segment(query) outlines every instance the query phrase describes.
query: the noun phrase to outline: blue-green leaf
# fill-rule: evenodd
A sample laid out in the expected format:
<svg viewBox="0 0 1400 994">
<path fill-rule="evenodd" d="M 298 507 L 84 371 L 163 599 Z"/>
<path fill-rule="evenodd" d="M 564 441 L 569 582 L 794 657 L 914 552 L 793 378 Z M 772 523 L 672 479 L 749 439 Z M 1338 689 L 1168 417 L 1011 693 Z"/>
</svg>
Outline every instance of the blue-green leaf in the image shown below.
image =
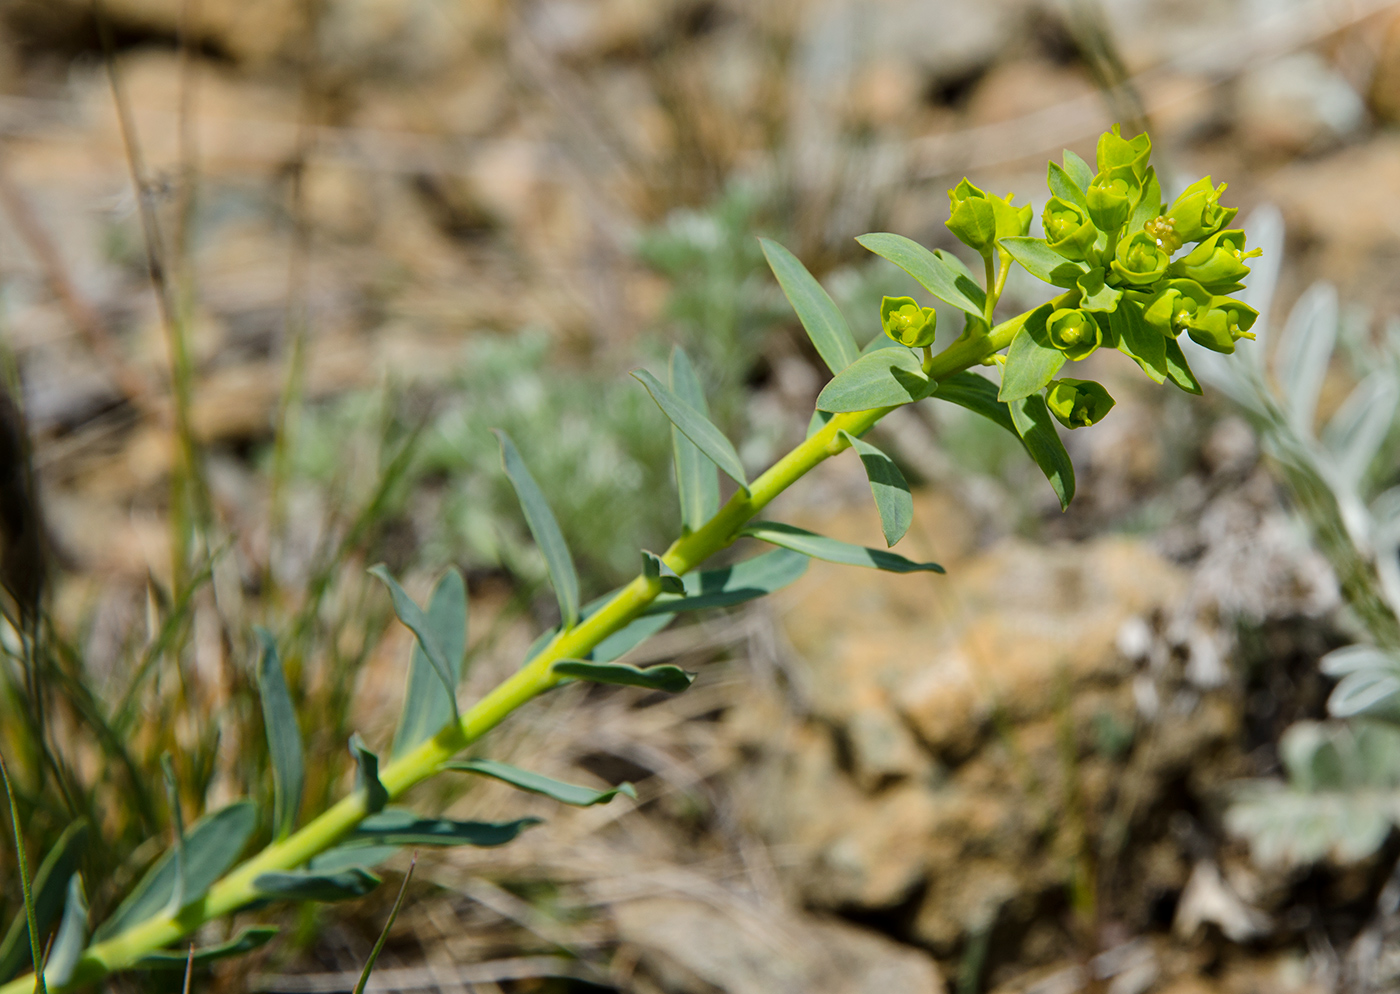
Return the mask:
<svg viewBox="0 0 1400 994">
<path fill-rule="evenodd" d="M 792 253 L 771 239 L 759 238 L 763 252 L 775 276 L 817 351 L 832 373 L 836 374 L 856 360 L 858 349 L 846 321 L 834 302 L 821 285 Z"/>
<path fill-rule="evenodd" d="M 319 854 L 307 862 L 307 870 L 320 874 L 332 874 L 355 868 L 370 869 L 397 854 L 402 847 L 395 845 L 358 845 L 353 844 L 331 848 Z"/>
<path fill-rule="evenodd" d="M 972 371 L 966 370 L 943 379 L 933 399 L 954 403 L 986 418 L 1013 434 L 1024 445 L 1012 419 L 1008 405 L 998 399 L 998 388 L 992 381 Z"/>
<path fill-rule="evenodd" d="M 510 842 L 526 829 L 540 823 L 540 819 L 529 817 L 506 822 L 461 821 L 421 817 L 412 811 L 394 808 L 385 810 L 365 818 L 342 842 L 342 848 L 354 844 L 368 846 L 448 846 L 469 845 L 479 847 L 494 847 Z"/>
<path fill-rule="evenodd" d="M 683 528 L 694 532 L 716 513 L 719 507 L 719 484 L 716 466 L 690 439 L 673 424 L 671 428 L 674 460 Z M 708 408 L 702 384 L 688 356 L 678 345 L 672 349 L 669 371 L 670 386 L 681 401 L 708 419 Z"/>
<path fill-rule="evenodd" d="M 834 412 L 824 411 L 818 409 L 814 411 L 810 419 L 805 438 L 810 438 L 825 427 L 826 425 L 834 415 Z M 889 344 L 896 344 L 892 342 Z"/>
<path fill-rule="evenodd" d="M 1065 363 L 1065 354 L 1051 345 L 1046 328 L 1046 320 L 1054 308 L 1049 304 L 1045 304 L 1033 311 L 1018 334 L 1014 338 L 1002 370 L 1002 382 L 998 398 L 1009 403 L 1037 393 L 1044 388 Z"/>
<path fill-rule="evenodd" d="M 357 765 L 356 790 L 364 792 L 366 809 L 371 813 L 381 811 L 389 799 L 388 791 L 382 784 L 378 775 L 379 761 L 377 755 L 369 749 L 358 733 L 352 733 L 349 742 L 349 749 Z"/>
<path fill-rule="evenodd" d="M 1066 170 L 1051 160 L 1048 164 L 1047 185 L 1053 195 L 1065 201 L 1076 205 L 1083 209 L 1087 209 L 1086 196 L 1085 191 Z"/>
<path fill-rule="evenodd" d="M 1135 360 L 1150 379 L 1159 384 L 1164 382 L 1168 374 L 1168 366 L 1166 358 L 1165 336 L 1142 320 L 1140 306 L 1125 302 L 1109 315 L 1110 325 L 1119 342 L 1117 349 Z"/>
<path fill-rule="evenodd" d="M 232 866 L 257 827 L 258 815 L 256 804 L 246 800 L 237 802 L 199 820 L 185 833 L 184 902 L 185 906 L 202 898 L 210 886 Z M 168 850 L 161 856 L 108 920 L 94 932 L 94 940 L 100 942 L 118 935 L 158 914 L 169 905 L 176 886 L 175 850 Z"/>
<path fill-rule="evenodd" d="M 694 676 L 672 665 L 665 665 L 643 668 L 617 663 L 597 663 L 580 660 L 562 660 L 553 664 L 552 671 L 562 676 L 602 683 L 636 687 L 674 693 L 678 693 L 688 688 L 693 680 Z"/>
<path fill-rule="evenodd" d="M 403 705 L 391 748 L 391 755 L 397 757 L 433 736 L 454 718 L 455 689 L 460 683 L 468 633 L 468 599 L 464 581 L 458 569 L 449 568 L 438 581 L 431 594 L 426 615 L 426 626 L 443 655 L 448 669 L 447 675 L 454 692 L 448 695 L 442 693 L 446 686 L 420 643 L 415 640 Z"/>
<path fill-rule="evenodd" d="M 183 814 L 178 795 L 178 786 L 171 756 L 167 751 L 160 758 L 167 799 L 174 825 L 174 882 L 167 909 L 172 915 L 186 904 L 185 896 L 186 878 L 185 871 L 186 859 Z"/>
<path fill-rule="evenodd" d="M 648 370 L 641 369 L 631 372 L 646 388 L 668 419 L 717 466 L 728 475 L 747 493 L 748 483 L 739 457 L 732 444 L 706 416 L 684 401 L 673 391 L 658 380 Z"/>
<path fill-rule="evenodd" d="M 951 269 L 944 261 L 922 246 L 906 237 L 891 233 L 872 233 L 857 237 L 857 242 L 870 251 L 888 260 L 907 272 L 936 297 L 980 319 L 985 309 L 985 291 L 968 277 Z"/>
<path fill-rule="evenodd" d="M 921 360 L 910 350 L 902 348 L 884 349 L 866 354 L 829 381 L 818 397 L 816 406 L 823 411 L 850 412 L 897 406 L 923 399 L 937 387 L 923 371 Z"/>
<path fill-rule="evenodd" d="M 1006 251 L 1032 275 L 1056 286 L 1068 288 L 1074 287 L 1078 278 L 1088 270 L 1085 263 L 1070 261 L 1049 247 L 1044 239 L 1027 236 L 1015 236 L 999 239 L 998 246 Z"/>
<path fill-rule="evenodd" d="M 460 654 L 455 665 L 440 641 L 429 618 L 412 598 L 403 589 L 384 564 L 378 564 L 368 570 L 370 574 L 381 580 L 389 590 L 396 615 L 403 624 L 413 632 L 417 644 L 430 664 L 444 703 L 450 706 L 451 717 L 455 719 L 458 715 L 455 672 L 460 672 Z"/>
<path fill-rule="evenodd" d="M 1075 490 L 1074 469 L 1043 398 L 1038 393 L 1008 403 L 1013 422 L 1027 449 L 1050 483 L 1060 502 L 1062 510 L 1068 507 Z"/>
<path fill-rule="evenodd" d="M 825 537 L 790 524 L 768 521 L 754 521 L 742 528 L 743 534 L 798 552 L 810 557 L 840 564 L 873 568 L 891 572 L 902 573 L 922 571 L 945 573 L 944 567 L 932 562 L 917 563 L 895 553 L 856 545 Z"/>
<path fill-rule="evenodd" d="M 660 613 L 640 617 L 619 631 L 601 640 L 589 654 L 588 659 L 595 662 L 610 662 L 617 659 L 666 627 L 674 620 L 674 613 Z"/>
<path fill-rule="evenodd" d="M 659 556 L 647 550 L 642 550 L 643 572 L 648 579 L 658 581 L 663 593 L 683 594 L 685 589 L 682 578 Z"/>
<path fill-rule="evenodd" d="M 683 578 L 687 593 L 683 596 L 661 594 L 642 613 L 647 615 L 732 606 L 773 592 L 793 582 L 805 573 L 808 563 L 807 556 L 784 549 L 779 549 L 721 569 L 686 574 Z"/>
<path fill-rule="evenodd" d="M 262 647 L 256 676 L 273 773 L 274 791 L 273 839 L 284 839 L 295 829 L 303 791 L 304 775 L 303 742 L 274 637 L 266 628 L 256 627 L 255 634 Z"/>
<path fill-rule="evenodd" d="M 69 825 L 43 859 L 34 877 L 31 888 L 37 930 L 42 940 L 63 909 L 69 879 L 77 868 L 87 835 L 88 823 L 81 819 Z M 0 983 L 8 981 L 31 962 L 27 915 L 21 913 L 16 917 L 0 945 Z"/>
<path fill-rule="evenodd" d="M 46 986 L 60 987 L 68 983 L 87 941 L 88 902 L 80 874 L 75 872 L 70 877 L 67 888 L 67 897 L 62 920 L 45 963 L 44 980 Z"/>
<path fill-rule="evenodd" d="M 530 530 L 545 559 L 548 572 L 557 597 L 565 630 L 577 624 L 580 599 L 578 577 L 573 560 L 558 524 L 544 496 L 510 438 L 503 430 L 493 429 L 500 443 L 503 466 L 516 492 Z"/>
<path fill-rule="evenodd" d="M 1164 349 L 1167 377 L 1183 391 L 1198 396 L 1202 394 L 1202 388 L 1188 364 L 1182 349 L 1176 339 L 1164 339 Z"/>
<path fill-rule="evenodd" d="M 244 929 L 233 939 L 218 945 L 195 949 L 191 957 L 189 950 L 159 950 L 145 955 L 136 962 L 135 967 L 139 969 L 170 970 L 184 970 L 191 959 L 197 968 L 217 960 L 242 955 L 255 950 L 266 944 L 280 932 L 277 926 L 252 926 Z"/>
<path fill-rule="evenodd" d="M 637 795 L 632 784 L 625 782 L 604 791 L 567 783 L 496 761 L 478 759 L 449 762 L 442 769 L 481 775 L 496 779 L 522 790 L 541 795 L 571 806 L 585 807 L 607 802 L 619 794 L 623 794 L 635 800 Z"/>
<path fill-rule="evenodd" d="M 1063 158 L 1065 170 L 1071 180 L 1083 190 L 1087 191 L 1093 180 L 1095 172 L 1082 158 L 1066 148 L 1063 152 Z"/>
<path fill-rule="evenodd" d="M 859 456 L 865 469 L 882 524 L 882 530 L 888 546 L 893 546 L 903 537 L 912 523 L 913 513 L 913 501 L 908 483 L 894 461 L 876 447 L 859 439 L 843 430 L 838 434 L 849 443 Z"/>
<path fill-rule="evenodd" d="M 253 887 L 262 897 L 279 900 L 330 902 L 359 898 L 373 891 L 381 882 L 380 878 L 359 866 L 334 873 L 320 873 L 305 871 L 267 872 L 253 879 Z"/>
</svg>

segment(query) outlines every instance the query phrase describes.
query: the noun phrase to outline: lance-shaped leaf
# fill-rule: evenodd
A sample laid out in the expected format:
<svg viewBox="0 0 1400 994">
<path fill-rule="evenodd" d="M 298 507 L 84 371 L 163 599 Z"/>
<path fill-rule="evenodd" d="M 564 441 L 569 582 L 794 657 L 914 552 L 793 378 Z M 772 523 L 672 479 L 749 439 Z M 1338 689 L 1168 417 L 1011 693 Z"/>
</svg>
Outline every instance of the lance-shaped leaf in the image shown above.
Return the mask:
<svg viewBox="0 0 1400 994">
<path fill-rule="evenodd" d="M 302 739 L 274 637 L 267 629 L 259 627 L 254 630 L 262 648 L 257 671 L 257 681 L 272 767 L 274 786 L 274 808 L 273 833 L 275 840 L 284 838 L 295 829 L 304 784 L 304 760 Z"/>
<path fill-rule="evenodd" d="M 1082 158 L 1066 148 L 1063 152 L 1063 158 L 1065 170 L 1071 180 L 1083 190 L 1087 191 L 1093 180 L 1095 172 Z"/>
<path fill-rule="evenodd" d="M 665 665 L 643 668 L 617 663 L 597 663 L 580 660 L 562 660 L 552 665 L 552 671 L 562 676 L 596 682 L 664 691 L 668 693 L 679 693 L 688 688 L 694 679 L 693 675 L 675 666 Z"/>
<path fill-rule="evenodd" d="M 67 897 L 63 917 L 45 963 L 44 980 L 46 985 L 58 987 L 68 983 L 87 943 L 88 935 L 88 903 L 80 874 L 75 872 L 70 877 L 67 888 Z"/>
<path fill-rule="evenodd" d="M 1193 373 L 1179 344 L 1175 339 L 1166 338 L 1164 342 L 1164 355 L 1168 379 L 1185 392 L 1198 396 L 1202 394 L 1202 387 Z"/>
<path fill-rule="evenodd" d="M 172 915 L 186 904 L 186 866 L 185 833 L 182 810 L 178 794 L 178 786 L 173 766 L 173 760 L 168 752 L 161 756 L 162 773 L 167 794 L 167 799 L 174 825 L 174 882 L 167 909 Z"/>
<path fill-rule="evenodd" d="M 1086 196 L 1085 191 L 1065 169 L 1051 161 L 1048 165 L 1047 185 L 1052 194 L 1067 202 L 1073 203 L 1082 209 L 1087 209 Z"/>
<path fill-rule="evenodd" d="M 242 955 L 255 950 L 266 944 L 279 933 L 279 928 L 274 926 L 251 926 L 240 931 L 236 937 L 222 944 L 194 949 L 192 956 L 189 950 L 160 950 L 146 954 L 135 963 L 137 969 L 164 970 L 185 970 L 192 960 L 193 966 L 200 967 L 221 959 Z"/>
<path fill-rule="evenodd" d="M 541 795 L 571 806 L 585 807 L 607 802 L 620 793 L 635 800 L 637 795 L 632 784 L 625 782 L 604 791 L 567 783 L 497 761 L 478 759 L 450 762 L 444 765 L 443 769 L 480 775 L 496 779 L 522 790 Z"/>
<path fill-rule="evenodd" d="M 1365 669 L 1349 673 L 1343 677 L 1334 689 L 1328 700 L 1328 712 L 1337 718 L 1374 717 L 1393 722 L 1400 721 L 1400 673 L 1392 669 Z"/>
<path fill-rule="evenodd" d="M 675 615 L 671 613 L 660 613 L 640 617 L 619 631 L 601 640 L 588 655 L 589 660 L 602 663 L 616 660 L 668 626 L 674 619 Z"/>
<path fill-rule="evenodd" d="M 893 546 L 903 537 L 912 523 L 913 501 L 909 486 L 898 466 L 879 449 L 843 430 L 839 433 L 857 453 L 862 461 L 881 520 L 882 530 L 888 546 Z"/>
<path fill-rule="evenodd" d="M 871 233 L 857 237 L 857 242 L 870 251 L 888 260 L 907 272 L 936 297 L 980 319 L 985 309 L 985 291 L 967 276 L 952 269 L 941 259 L 919 244 L 903 236 L 891 233 Z"/>
<path fill-rule="evenodd" d="M 944 567 L 932 562 L 918 563 L 891 552 L 856 545 L 825 537 L 790 524 L 768 521 L 754 521 L 742 528 L 743 534 L 795 551 L 807 556 L 839 564 L 867 567 L 898 573 L 925 571 L 944 573 Z"/>
<path fill-rule="evenodd" d="M 1009 409 L 1014 424 L 1027 449 L 1050 483 L 1060 502 L 1062 510 L 1068 507 L 1075 490 L 1075 480 L 1073 467 L 1043 398 L 1038 393 L 1009 403 Z"/>
<path fill-rule="evenodd" d="M 319 874 L 331 874 L 354 868 L 371 869 L 398 853 L 401 847 L 397 845 L 362 845 L 350 844 L 329 849 L 309 860 L 306 869 Z"/>
<path fill-rule="evenodd" d="M 691 531 L 698 529 L 716 513 L 719 507 L 719 482 L 715 464 L 673 423 L 671 429 L 674 461 L 683 527 Z M 688 356 L 678 345 L 672 351 L 669 370 L 670 386 L 680 400 L 708 419 L 708 408 L 702 384 Z"/>
<path fill-rule="evenodd" d="M 682 578 L 667 565 L 662 558 L 651 552 L 643 550 L 642 555 L 644 575 L 650 580 L 659 581 L 662 592 L 676 594 L 682 594 L 686 591 Z"/>
<path fill-rule="evenodd" d="M 291 871 L 266 873 L 254 878 L 253 887 L 262 897 L 280 900 L 332 902 L 357 898 L 368 894 L 380 884 L 380 878 L 359 866 L 334 873 L 321 873 L 306 871 Z"/>
<path fill-rule="evenodd" d="M 1024 445 L 1011 417 L 1009 405 L 998 399 L 998 387 L 988 379 L 971 371 L 962 371 L 944 379 L 933 399 L 951 402 L 986 418 L 1012 434 Z"/>
<path fill-rule="evenodd" d="M 1136 361 L 1142 370 L 1155 382 L 1161 384 L 1166 380 L 1168 373 L 1165 343 L 1168 339 L 1143 321 L 1140 308 L 1134 305 L 1124 304 L 1109 315 L 1110 326 L 1119 339 L 1119 350 Z"/>
<path fill-rule="evenodd" d="M 1046 321 L 1053 310 L 1052 305 L 1046 303 L 1031 313 L 1009 349 L 1002 371 L 1002 383 L 998 398 L 1009 403 L 1037 393 L 1044 388 L 1065 363 L 1065 354 L 1051 344 L 1046 328 Z"/>
<path fill-rule="evenodd" d="M 1143 181 L 1143 191 L 1130 216 L 1125 229 L 1129 233 L 1142 230 L 1144 224 L 1160 215 L 1164 210 L 1161 187 L 1155 172 L 1155 167 L 1149 166 Z"/>
<path fill-rule="evenodd" d="M 369 749 L 358 733 L 352 733 L 349 742 L 349 749 L 357 764 L 356 789 L 365 793 L 365 807 L 371 813 L 381 811 L 389 799 L 388 791 L 381 783 L 378 775 L 379 761 L 377 755 Z"/>
<path fill-rule="evenodd" d="M 1027 270 L 1039 279 L 1057 286 L 1069 288 L 1075 286 L 1077 280 L 1089 268 L 1083 263 L 1070 261 L 1049 247 L 1044 239 L 1025 236 L 1014 236 L 1000 239 L 998 245 Z"/>
<path fill-rule="evenodd" d="M 258 817 L 257 806 L 250 801 L 239 801 L 197 821 L 185 834 L 185 904 L 199 900 L 238 858 L 257 825 Z M 108 920 L 94 932 L 94 941 L 105 941 L 156 915 L 170 904 L 177 880 L 173 849 L 161 856 Z"/>
<path fill-rule="evenodd" d="M 545 559 L 547 568 L 559 605 L 564 628 L 571 628 L 577 623 L 580 599 L 578 578 L 574 562 L 554 515 L 541 491 L 510 438 L 503 430 L 493 429 L 499 440 L 504 468 L 515 490 L 530 530 Z"/>
<path fill-rule="evenodd" d="M 341 848 L 347 848 L 353 845 L 376 846 L 459 846 L 494 847 L 510 842 L 526 829 L 540 823 L 540 819 L 528 817 L 505 822 L 460 821 L 446 819 L 423 818 L 411 811 L 392 808 L 367 817 L 342 841 Z"/>
<path fill-rule="evenodd" d="M 780 548 L 722 569 L 686 574 L 683 578 L 687 593 L 683 595 L 660 595 L 641 613 L 649 615 L 732 606 L 771 593 L 793 582 L 805 573 L 808 563 L 807 556 Z"/>
<path fill-rule="evenodd" d="M 456 673 L 460 673 L 460 653 L 455 665 L 436 633 L 428 616 L 398 583 L 383 563 L 368 569 L 370 574 L 381 580 L 389 590 L 396 616 L 415 636 L 416 643 L 431 666 L 446 704 L 450 706 L 451 717 L 455 720 L 458 716 L 456 697 Z M 577 599 L 575 586 L 575 604 Z"/>
<path fill-rule="evenodd" d="M 391 749 L 391 755 L 399 756 L 433 736 L 454 718 L 455 693 L 443 694 L 445 685 L 421 644 L 416 642 L 412 651 L 404 702 Z M 453 689 L 460 683 L 468 630 L 468 602 L 465 584 L 459 571 L 453 568 L 445 572 L 433 589 L 426 614 L 426 625 L 444 656 L 448 671 L 447 675 Z"/>
<path fill-rule="evenodd" d="M 76 870 L 88 832 L 88 822 L 79 820 L 69 825 L 43 859 L 34 877 L 31 889 L 37 930 L 42 940 L 63 909 L 69 879 Z M 12 978 L 31 961 L 27 916 L 22 913 L 16 917 L 0 945 L 0 984 Z"/>
<path fill-rule="evenodd" d="M 838 373 L 856 360 L 858 350 L 846 320 L 825 290 L 796 257 L 784 247 L 766 238 L 759 238 L 763 252 L 775 276 L 817 351 L 833 374 Z"/>
<path fill-rule="evenodd" d="M 851 412 L 898 406 L 922 399 L 935 390 L 937 385 L 923 370 L 921 359 L 905 347 L 875 351 L 864 355 L 828 382 L 817 399 L 816 407 L 824 411 Z"/>
<path fill-rule="evenodd" d="M 646 388 L 671 423 L 699 448 L 702 453 L 731 478 L 747 493 L 748 483 L 741 461 L 733 445 L 707 417 L 682 399 L 647 370 L 639 369 L 631 372 Z"/>
</svg>

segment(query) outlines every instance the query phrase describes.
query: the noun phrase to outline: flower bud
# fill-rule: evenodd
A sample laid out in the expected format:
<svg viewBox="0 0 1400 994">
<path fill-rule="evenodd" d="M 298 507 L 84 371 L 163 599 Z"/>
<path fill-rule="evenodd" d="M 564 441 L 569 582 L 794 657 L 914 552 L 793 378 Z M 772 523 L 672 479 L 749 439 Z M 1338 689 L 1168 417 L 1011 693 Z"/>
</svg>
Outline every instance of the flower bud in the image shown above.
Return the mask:
<svg viewBox="0 0 1400 994">
<path fill-rule="evenodd" d="M 1118 244 L 1111 269 L 1125 282 L 1137 286 L 1148 286 L 1160 280 L 1167 271 L 1171 259 L 1148 231 L 1139 231 L 1122 240 Z"/>
<path fill-rule="evenodd" d="M 1192 340 L 1205 347 L 1221 353 L 1232 353 L 1235 348 L 1235 342 L 1242 338 L 1251 339 L 1255 337 L 1249 330 L 1257 319 L 1258 312 L 1242 302 L 1228 297 L 1214 295 L 1206 306 L 1199 308 L 1187 324 L 1187 330 Z"/>
<path fill-rule="evenodd" d="M 1151 139 L 1145 131 L 1131 139 L 1122 139 L 1119 124 L 1114 124 L 1109 131 L 1100 136 L 1097 146 L 1097 165 L 1101 172 L 1120 167 L 1128 167 L 1140 180 L 1145 176 L 1151 149 Z"/>
<path fill-rule="evenodd" d="M 1054 417 L 1067 428 L 1071 429 L 1093 425 L 1102 420 L 1116 402 L 1101 384 L 1093 381 L 1064 378 L 1057 380 L 1052 380 L 1046 394 L 1047 406 Z"/>
<path fill-rule="evenodd" d="M 884 296 L 881 305 L 881 318 L 884 331 L 892 340 L 911 348 L 925 347 L 934 343 L 937 313 L 932 307 L 921 308 L 913 298 Z"/>
<path fill-rule="evenodd" d="M 1217 190 L 1212 188 L 1211 179 L 1208 175 L 1187 187 L 1168 209 L 1165 214 L 1181 244 L 1199 241 L 1213 234 L 1234 218 L 1239 209 L 1222 207 L 1218 200 L 1228 185 L 1222 183 Z"/>
<path fill-rule="evenodd" d="M 1063 200 L 1058 197 L 1051 197 L 1043 212 L 1042 219 L 1049 247 L 1062 256 L 1073 261 L 1085 261 L 1092 250 L 1098 232 L 1085 211 L 1075 204 Z"/>
<path fill-rule="evenodd" d="M 985 193 L 964 178 L 949 193 L 951 211 L 946 226 L 956 237 L 981 254 L 986 255 L 993 249 L 997 232 L 996 211 Z"/>
<path fill-rule="evenodd" d="M 1166 282 L 1144 306 L 1143 317 L 1146 324 L 1168 337 L 1174 338 L 1188 328 L 1190 322 L 1201 308 L 1209 306 L 1212 295 L 1195 281 L 1184 279 L 1174 279 Z"/>
<path fill-rule="evenodd" d="M 1052 345 L 1064 353 L 1069 360 L 1081 360 L 1094 352 L 1102 342 L 1102 331 L 1092 314 L 1083 310 L 1060 308 L 1050 314 L 1046 322 L 1046 331 Z"/>
<path fill-rule="evenodd" d="M 1237 228 L 1218 232 L 1205 240 L 1184 257 L 1171 265 L 1170 275 L 1192 279 L 1208 287 L 1221 287 L 1241 281 L 1251 271 L 1243 261 L 1263 253 L 1260 249 L 1244 252 L 1245 233 Z"/>
<path fill-rule="evenodd" d="M 1123 225 L 1141 194 L 1141 182 L 1129 165 L 1123 165 L 1101 172 L 1095 176 L 1086 193 L 1086 202 L 1090 218 L 1099 230 L 1111 233 Z"/>
</svg>

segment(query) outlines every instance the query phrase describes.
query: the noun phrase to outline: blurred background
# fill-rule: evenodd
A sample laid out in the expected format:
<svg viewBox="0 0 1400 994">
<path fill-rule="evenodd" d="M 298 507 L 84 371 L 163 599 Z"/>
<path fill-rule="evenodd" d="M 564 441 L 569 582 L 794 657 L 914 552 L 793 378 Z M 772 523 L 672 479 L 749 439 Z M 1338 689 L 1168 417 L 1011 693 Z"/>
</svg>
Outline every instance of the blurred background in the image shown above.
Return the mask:
<svg viewBox="0 0 1400 994">
<path fill-rule="evenodd" d="M 1109 123 L 1151 132 L 1168 196 L 1209 172 L 1266 252 L 1250 289 L 1270 328 L 1243 363 L 1201 363 L 1204 401 L 1150 384 L 1119 354 L 1086 362 L 1119 401 L 1107 422 L 1067 436 L 1080 492 L 1067 514 L 1012 437 L 932 400 L 885 419 L 874 436 L 917 484 L 915 527 L 899 551 L 941 561 L 949 575 L 873 576 L 821 563 L 769 604 L 666 631 L 635 658 L 676 661 L 702 675 L 685 696 L 566 688 L 513 717 L 482 753 L 581 783 L 636 782 L 640 797 L 578 812 L 492 786 L 432 783 L 416 803 L 468 817 L 546 817 L 515 846 L 424 857 L 372 989 L 777 994 L 1376 991 L 1400 987 L 1399 750 L 1386 671 L 1328 715 L 1324 653 L 1354 642 L 1400 645 L 1399 429 L 1400 3 L 1357 0 L 2 0 L 0 13 L 0 372 L 18 409 L 5 411 L 3 574 L 21 606 L 36 556 L 51 560 L 41 661 L 22 673 L 14 629 L 5 629 L 0 745 L 15 767 L 35 852 L 83 812 L 97 829 L 87 865 L 95 916 L 115 903 L 169 836 L 157 757 L 172 752 L 188 817 L 268 785 L 250 630 L 265 623 L 281 640 L 311 757 L 307 813 L 348 787 L 350 731 L 383 747 L 399 708 L 410 641 L 365 567 L 384 560 L 421 602 L 446 565 L 463 569 L 473 604 L 466 700 L 512 670 L 556 609 L 487 428 L 508 428 L 554 506 L 592 597 L 635 572 L 637 548 L 663 549 L 677 528 L 666 421 L 626 371 L 686 346 L 706 383 L 712 410 L 754 472 L 801 438 L 825 373 L 764 264 L 756 235 L 778 238 L 825 283 L 862 342 L 877 333 L 880 295 L 923 292 L 852 238 L 885 229 L 955 252 L 944 191 L 961 178 L 1044 205 L 1045 159 L 1068 147 L 1088 158 Z M 286 928 L 274 944 L 196 979 L 207 990 L 349 991 L 392 898 L 388 888 L 353 906 L 262 913 Z M 838 458 L 784 496 L 779 513 L 835 537 L 877 545 L 881 534 L 860 466 Z M 20 907 L 9 850 L 0 859 L 0 913 Z M 1045 298 L 1041 285 L 1012 277 L 1007 314 Z M 21 424 L 31 440 L 33 489 L 17 457 Z"/>
</svg>

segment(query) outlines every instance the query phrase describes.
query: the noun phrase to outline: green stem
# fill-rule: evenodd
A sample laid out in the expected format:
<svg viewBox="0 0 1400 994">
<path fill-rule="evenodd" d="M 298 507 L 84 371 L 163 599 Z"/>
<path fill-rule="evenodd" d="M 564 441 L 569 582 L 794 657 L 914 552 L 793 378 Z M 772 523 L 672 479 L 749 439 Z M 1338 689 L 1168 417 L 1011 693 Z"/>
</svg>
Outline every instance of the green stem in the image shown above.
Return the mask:
<svg viewBox="0 0 1400 994">
<path fill-rule="evenodd" d="M 203 897 L 171 915 L 160 915 L 85 950 L 69 982 L 55 991 L 64 991 L 91 983 L 189 935 L 205 922 L 228 915 L 260 898 L 255 882 L 264 873 L 293 870 L 332 846 L 368 815 L 363 793 L 345 797 L 289 837 L 273 843 L 216 882 Z M 557 685 L 563 678 L 552 672 L 555 661 L 585 657 L 598 643 L 636 619 L 660 592 L 660 581 L 640 575 L 618 591 L 599 611 L 569 630 L 559 632 L 541 652 L 431 739 L 381 769 L 380 779 L 392 800 L 439 771 L 441 766 L 528 701 Z M 817 465 L 848 447 L 841 431 L 858 437 L 895 408 L 888 407 L 836 415 L 820 430 L 797 446 L 750 484 L 749 493 L 739 490 L 703 527 L 674 541 L 663 557 L 668 567 L 681 575 L 736 541 L 743 526 L 781 493 Z M 928 363 L 929 377 L 940 380 L 968 368 L 1009 345 L 1030 312 L 1008 320 L 984 335 L 960 338 Z M 35 982 L 31 974 L 0 986 L 0 994 L 30 994 Z"/>
</svg>

